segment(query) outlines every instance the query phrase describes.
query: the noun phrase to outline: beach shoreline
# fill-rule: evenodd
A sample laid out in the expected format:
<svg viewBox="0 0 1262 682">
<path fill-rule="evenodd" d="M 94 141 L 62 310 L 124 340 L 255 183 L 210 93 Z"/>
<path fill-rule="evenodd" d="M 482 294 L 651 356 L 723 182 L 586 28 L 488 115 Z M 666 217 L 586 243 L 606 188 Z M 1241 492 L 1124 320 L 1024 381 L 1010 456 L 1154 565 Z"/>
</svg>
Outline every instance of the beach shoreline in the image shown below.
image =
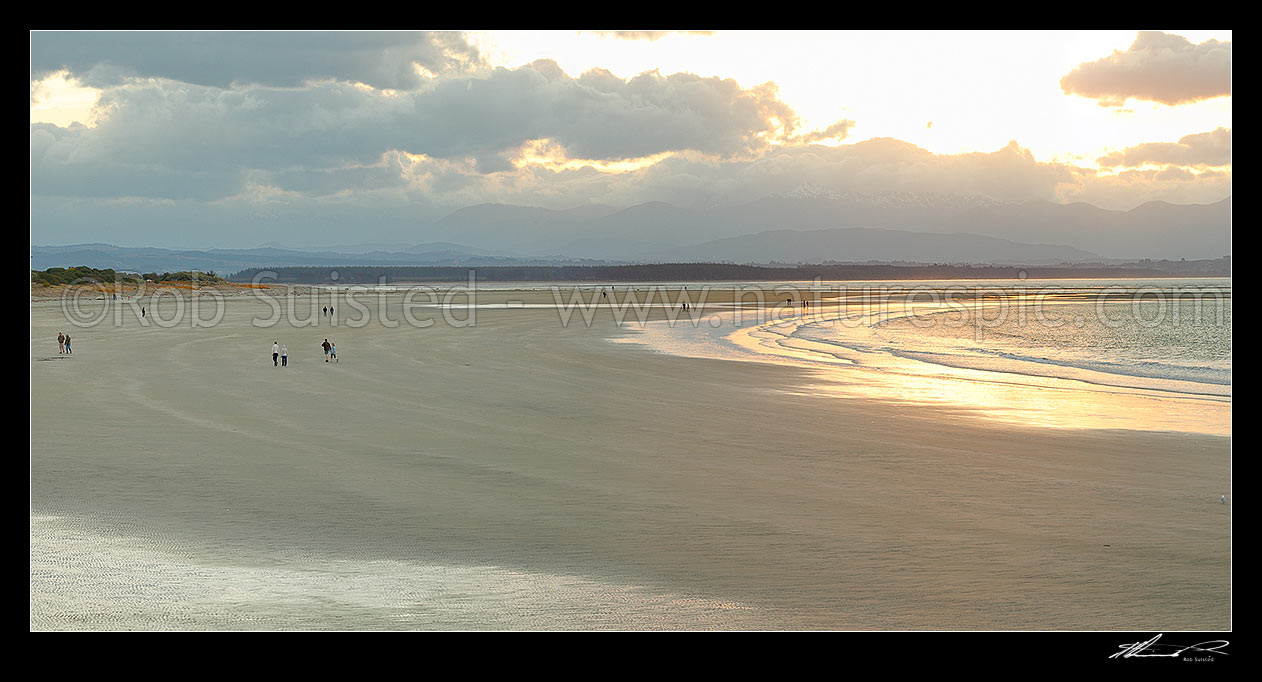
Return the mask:
<svg viewBox="0 0 1262 682">
<path fill-rule="evenodd" d="M 1230 525 L 1230 437 L 1175 432 L 1052 428 L 977 420 L 968 406 L 907 404 L 817 392 L 818 377 L 804 368 L 664 354 L 609 340 L 634 336 L 611 319 L 563 327 L 553 309 L 478 309 L 476 325 L 431 324 L 338 326 L 317 311 L 311 326 L 252 324 L 272 312 L 263 299 L 232 296 L 214 327 L 144 325 L 133 319 L 77 331 L 74 359 L 47 363 L 58 328 L 71 328 L 59 307 L 32 304 L 32 629 L 449 628 L 971 630 L 1214 630 L 1231 628 Z M 268 571 L 304 567 L 264 604 L 210 598 L 199 566 L 235 590 L 264 581 Z M 479 577 L 457 572 L 478 566 L 516 572 L 506 586 L 519 615 L 488 616 L 494 603 L 469 603 Z M 104 566 L 84 554 L 58 570 L 70 544 L 96 538 L 146 558 L 130 568 Z M 390 576 L 367 606 L 347 596 L 319 601 L 344 574 Z M 142 563 L 142 586 L 174 569 L 190 586 L 92 592 L 92 585 L 115 584 Z M 567 575 L 576 601 L 602 604 L 591 614 L 572 605 L 555 611 L 536 590 L 555 583 Z M 552 303 L 551 291 L 502 291 L 479 303 Z M 274 338 L 288 346 L 290 367 L 273 368 L 269 353 Z M 326 337 L 338 344 L 341 363 L 324 365 L 317 346 Z M 425 566 L 446 566 L 442 580 L 416 578 Z M 66 402 L 66 395 L 109 395 L 111 400 Z"/>
</svg>

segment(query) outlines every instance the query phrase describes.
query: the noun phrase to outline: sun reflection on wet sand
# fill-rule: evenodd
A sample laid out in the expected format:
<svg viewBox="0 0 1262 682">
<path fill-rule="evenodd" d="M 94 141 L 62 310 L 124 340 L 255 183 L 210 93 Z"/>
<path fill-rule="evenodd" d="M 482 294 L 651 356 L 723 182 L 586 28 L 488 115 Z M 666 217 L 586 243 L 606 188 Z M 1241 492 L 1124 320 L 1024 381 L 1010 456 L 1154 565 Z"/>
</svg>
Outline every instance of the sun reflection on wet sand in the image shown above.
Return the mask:
<svg viewBox="0 0 1262 682">
<path fill-rule="evenodd" d="M 931 352 L 873 350 L 869 341 L 879 333 L 879 323 L 916 316 L 957 314 L 961 309 L 939 302 L 908 303 L 855 310 L 843 304 L 821 305 L 802 315 L 785 315 L 783 309 L 759 324 L 748 310 L 719 311 L 724 323 L 712 328 L 646 324 L 643 335 L 628 338 L 667 353 L 748 361 L 783 363 L 814 369 L 818 380 L 802 387 L 803 391 L 892 402 L 951 406 L 977 417 L 1013 423 L 1058 428 L 1131 429 L 1231 435 L 1231 386 L 1214 386 L 1188 381 L 1105 374 L 1085 369 L 1057 366 L 1053 368 L 1060 376 L 949 365 L 934 361 Z M 1066 292 L 1039 297 L 1039 304 L 1055 308 L 1090 300 L 1091 293 Z M 837 333 L 835 342 L 824 343 L 795 334 L 805 325 L 827 325 Z M 985 315 L 1011 300 L 995 297 L 968 305 L 971 314 Z"/>
</svg>

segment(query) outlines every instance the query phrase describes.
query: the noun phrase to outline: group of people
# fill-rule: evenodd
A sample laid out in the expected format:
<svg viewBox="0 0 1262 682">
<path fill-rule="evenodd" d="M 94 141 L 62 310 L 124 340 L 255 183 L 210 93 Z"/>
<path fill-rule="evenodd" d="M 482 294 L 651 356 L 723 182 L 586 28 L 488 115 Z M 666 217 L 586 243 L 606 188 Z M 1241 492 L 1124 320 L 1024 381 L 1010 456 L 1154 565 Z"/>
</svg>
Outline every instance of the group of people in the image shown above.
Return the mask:
<svg viewBox="0 0 1262 682">
<path fill-rule="evenodd" d="M 69 336 L 59 331 L 58 337 L 59 349 L 59 354 L 69 354 L 72 352 L 71 347 L 71 340 Z"/>
<path fill-rule="evenodd" d="M 272 349 L 272 355 L 274 366 L 287 366 L 288 355 L 287 346 L 280 345 L 278 341 L 274 341 Z M 337 361 L 336 346 L 326 338 L 321 345 L 325 355 L 325 362 Z M 69 340 L 67 336 L 67 345 Z"/>
<path fill-rule="evenodd" d="M 272 355 L 274 366 L 287 366 L 287 359 L 288 357 L 287 346 L 282 346 L 278 344 L 278 341 L 274 341 L 272 349 Z"/>
</svg>

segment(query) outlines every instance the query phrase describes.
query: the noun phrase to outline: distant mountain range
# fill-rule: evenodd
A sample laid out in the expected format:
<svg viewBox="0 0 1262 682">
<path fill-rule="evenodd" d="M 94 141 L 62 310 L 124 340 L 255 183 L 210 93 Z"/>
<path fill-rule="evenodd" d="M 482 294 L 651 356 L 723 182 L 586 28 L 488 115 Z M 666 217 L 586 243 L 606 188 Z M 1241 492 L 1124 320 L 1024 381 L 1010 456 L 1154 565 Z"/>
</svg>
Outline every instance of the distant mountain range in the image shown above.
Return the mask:
<svg viewBox="0 0 1262 682">
<path fill-rule="evenodd" d="M 512 252 L 604 259 L 655 260 L 677 247 L 689 247 L 722 239 L 779 230 L 885 229 L 927 233 L 985 236 L 1032 245 L 1057 245 L 1105 258 L 1217 258 L 1231 253 L 1231 198 L 1210 205 L 1178 205 L 1152 201 L 1129 211 L 1112 211 L 1085 204 L 1058 204 L 1044 201 L 1000 202 L 988 198 L 908 193 L 850 194 L 798 192 L 792 195 L 774 195 L 743 204 L 702 209 L 687 209 L 655 201 L 618 210 L 592 206 L 586 215 L 531 207 L 480 205 L 461 209 L 430 226 L 432 237 L 475 247 Z M 846 253 L 847 245 L 838 241 L 831 246 L 842 250 L 823 253 L 813 250 L 784 257 L 794 259 L 866 260 L 869 256 Z M 974 262 L 991 262 L 992 256 L 978 256 Z"/>
<path fill-rule="evenodd" d="M 676 248 L 660 254 L 659 260 L 700 261 L 708 259 L 738 263 L 763 262 L 794 263 L 816 263 L 841 260 L 849 262 L 890 262 L 899 261 L 923 263 L 1046 264 L 1100 261 L 1099 255 L 1065 246 L 1020 243 L 998 238 L 969 234 L 939 234 L 886 229 L 850 228 L 817 230 L 777 230 L 715 240 L 689 247 Z"/>
<path fill-rule="evenodd" d="M 695 209 L 655 201 L 622 209 L 605 206 L 584 206 L 564 211 L 491 203 L 463 208 L 431 224 L 416 227 L 417 241 L 292 249 L 275 243 L 252 249 L 175 250 L 90 244 L 32 247 L 32 269 L 78 265 L 136 271 L 214 270 L 223 274 L 252 267 L 382 265 L 543 265 L 589 263 L 715 262 L 751 263 L 894 262 L 1002 264 L 1057 264 L 1129 259 L 1212 259 L 1231 254 L 1231 198 L 1209 205 L 1176 205 L 1154 201 L 1128 211 L 1111 211 L 1080 203 L 1002 202 L 980 197 L 904 193 L 862 194 L 825 192 L 807 186 L 787 195 L 774 195 L 739 205 Z"/>
<path fill-rule="evenodd" d="M 306 266 L 327 266 L 331 267 L 361 265 L 405 266 L 418 265 L 483 266 L 527 263 L 540 265 L 569 264 L 582 261 L 567 259 L 527 259 L 486 255 L 483 251 L 453 244 L 419 245 L 399 251 L 358 250 L 351 246 L 344 251 L 302 250 L 267 247 L 250 249 L 174 250 L 149 247 L 122 247 L 106 244 L 81 244 L 65 246 L 31 246 L 31 268 L 36 270 L 84 265 L 100 269 L 139 272 L 175 272 L 185 270 L 214 271 L 221 275 L 249 268 Z"/>
</svg>

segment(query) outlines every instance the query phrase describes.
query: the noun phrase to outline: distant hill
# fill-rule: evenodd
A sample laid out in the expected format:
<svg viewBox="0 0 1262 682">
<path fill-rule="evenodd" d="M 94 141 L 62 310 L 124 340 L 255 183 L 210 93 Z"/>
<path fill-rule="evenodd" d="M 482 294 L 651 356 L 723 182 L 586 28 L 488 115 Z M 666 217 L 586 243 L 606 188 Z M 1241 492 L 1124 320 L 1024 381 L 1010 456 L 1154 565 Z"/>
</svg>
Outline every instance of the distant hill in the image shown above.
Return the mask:
<svg viewBox="0 0 1262 682">
<path fill-rule="evenodd" d="M 84 244 L 64 246 L 32 246 L 31 251 L 31 269 L 42 270 L 52 267 L 71 267 L 80 265 L 134 272 L 196 270 L 226 273 L 252 268 L 299 266 L 326 266 L 331 267 L 364 265 L 407 266 L 423 265 L 452 266 L 504 265 L 525 262 L 541 264 L 553 264 L 573 262 L 567 259 L 524 259 L 483 255 L 483 251 L 452 244 L 438 246 L 430 244 L 411 247 L 418 251 L 346 253 L 269 248 L 246 249 L 178 250 L 143 247 L 120 247 L 103 244 Z"/>
<path fill-rule="evenodd" d="M 177 250 L 95 244 L 32 247 L 32 268 L 86 266 L 136 271 L 200 269 L 233 272 L 253 267 L 385 265 L 412 266 L 447 266 L 688 261 L 756 263 L 886 262 L 1047 264 L 1130 259 L 1214 259 L 1231 254 L 1231 198 L 1207 205 L 1177 205 L 1152 201 L 1129 211 L 1110 211 L 1082 203 L 1002 202 L 983 197 L 903 193 L 862 194 L 801 191 L 769 196 L 736 205 L 689 209 L 656 201 L 618 209 L 606 206 L 581 206 L 566 211 L 494 203 L 466 207 L 432 223 L 415 226 L 407 242 L 296 249 L 274 244 L 254 249 Z"/>
<path fill-rule="evenodd" d="M 690 209 L 654 202 L 590 216 L 531 207 L 491 205 L 462 209 L 422 230 L 436 238 L 485 249 L 561 257 L 630 260 L 656 259 L 673 249 L 776 230 L 881 229 L 994 237 L 1017 243 L 1061 246 L 1106 258 L 1217 258 L 1231 253 L 1231 198 L 1209 205 L 1175 205 L 1154 201 L 1128 211 L 1112 211 L 1085 204 L 1058 204 L 1044 201 L 1002 202 L 987 198 L 909 193 L 825 194 L 773 195 L 737 205 Z M 809 257 L 841 259 L 846 255 L 815 252 Z"/>
<path fill-rule="evenodd" d="M 796 263 L 902 261 L 927 263 L 1020 264 L 1030 265 L 1066 263 L 1101 260 L 1098 255 L 1065 246 L 1020 243 L 994 237 L 966 234 L 939 234 L 885 229 L 850 228 L 823 230 L 777 230 L 721 239 L 662 252 L 660 258 L 685 261 L 700 260 L 743 263 Z"/>
</svg>

